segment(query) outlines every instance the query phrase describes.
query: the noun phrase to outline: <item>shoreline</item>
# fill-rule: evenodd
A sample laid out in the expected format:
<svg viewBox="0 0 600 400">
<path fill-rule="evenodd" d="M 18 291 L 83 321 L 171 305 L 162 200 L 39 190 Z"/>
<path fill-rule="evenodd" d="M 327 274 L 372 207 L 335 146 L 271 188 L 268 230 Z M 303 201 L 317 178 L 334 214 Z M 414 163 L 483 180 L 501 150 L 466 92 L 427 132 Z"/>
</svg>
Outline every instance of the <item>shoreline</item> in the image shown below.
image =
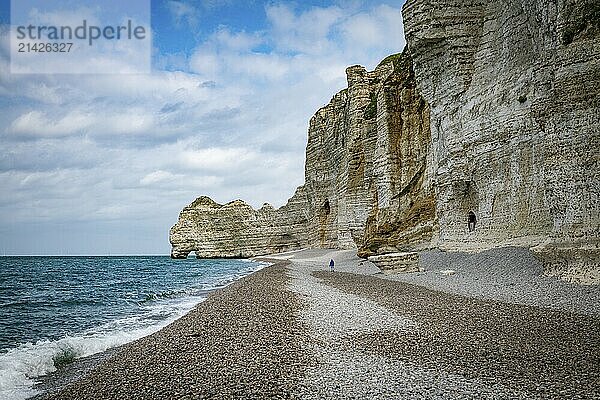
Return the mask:
<svg viewBox="0 0 600 400">
<path fill-rule="evenodd" d="M 50 399 L 71 384 L 75 383 L 83 378 L 103 363 L 108 361 L 124 347 L 134 343 L 139 339 L 121 345 L 87 356 L 75 359 L 74 361 L 51 373 L 38 377 L 32 389 L 40 392 L 39 393 L 27 399 L 31 400 L 41 400 Z M 276 264 L 290 264 L 277 259 L 273 259 L 267 256 L 253 258 L 248 260 L 254 262 L 264 264 L 251 273 L 237 280 L 243 279 L 263 269 Z M 216 287 L 206 292 L 208 297 L 211 293 L 221 291 L 238 281 L 234 281 L 222 287 Z M 173 323 L 196 309 L 205 299 L 192 308 L 187 314 L 176 319 Z"/>
<path fill-rule="evenodd" d="M 382 274 L 366 260 L 358 259 L 351 251 L 313 250 L 259 257 L 253 260 L 275 263 L 214 292 L 194 309 L 159 332 L 125 345 L 80 379 L 46 398 L 53 399 L 142 398 L 300 398 L 305 399 L 370 398 L 530 399 L 566 396 L 590 398 L 600 395 L 600 388 L 593 384 L 600 378 L 600 319 L 594 312 L 586 314 L 452 293 L 453 287 L 437 290 Z M 429 285 L 468 276 L 469 270 L 465 269 L 450 277 L 434 275 Z M 336 258 L 336 273 L 327 272 L 328 257 Z M 498 293 L 511 286 L 493 286 Z M 530 297 L 540 296 L 540 292 L 531 292 Z M 589 303 L 590 310 L 600 306 Z M 516 274 L 515 281 L 524 277 Z"/>
<path fill-rule="evenodd" d="M 285 382 L 278 377 L 289 376 L 297 365 L 286 361 L 297 359 L 296 355 L 288 358 L 289 353 L 298 350 L 289 344 L 290 332 L 299 330 L 293 319 L 297 305 L 295 296 L 283 289 L 288 278 L 285 273 L 286 262 L 276 260 L 275 264 L 269 265 L 209 294 L 205 300 L 188 313 L 156 333 L 124 345 L 77 381 L 71 383 L 57 392 L 44 395 L 45 399 L 150 398 L 187 398 L 202 389 L 208 397 L 229 391 L 234 398 L 242 393 L 257 398 L 263 393 L 269 392 L 276 393 Z M 198 375 L 216 384 L 210 387 L 198 387 Z M 259 386 L 254 378 L 260 368 L 263 384 Z M 278 304 L 286 303 L 286 310 L 278 310 Z M 176 370 L 176 383 L 169 375 Z M 276 332 L 271 328 L 276 324 L 281 329 Z M 172 386 L 163 388 L 163 382 L 169 382 Z M 269 343 L 269 350 L 258 345 Z M 251 378 L 239 380 L 245 374 L 249 374 Z M 263 299 L 270 299 L 268 304 L 264 304 Z M 190 372 L 191 365 L 197 367 Z M 239 357 L 241 351 L 245 357 Z"/>
<path fill-rule="evenodd" d="M 103 362 L 109 359 L 124 345 L 121 345 L 84 357 L 76 359 L 72 362 L 53 372 L 36 378 L 36 382 L 32 389 L 40 392 L 26 400 L 43 400 L 48 398 L 52 395 L 57 393 L 68 385 L 79 380 L 92 371 Z"/>
</svg>

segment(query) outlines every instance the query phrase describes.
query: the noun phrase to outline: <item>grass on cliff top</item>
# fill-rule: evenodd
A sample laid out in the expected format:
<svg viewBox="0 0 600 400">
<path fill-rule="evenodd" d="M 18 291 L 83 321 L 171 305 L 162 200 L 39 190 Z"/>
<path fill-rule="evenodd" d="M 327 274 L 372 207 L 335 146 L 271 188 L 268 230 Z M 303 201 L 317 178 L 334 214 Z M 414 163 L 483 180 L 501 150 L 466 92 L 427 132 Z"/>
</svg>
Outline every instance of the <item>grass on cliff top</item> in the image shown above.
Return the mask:
<svg viewBox="0 0 600 400">
<path fill-rule="evenodd" d="M 378 67 L 382 65 L 386 64 L 390 62 L 398 62 L 398 61 L 402 56 L 403 53 L 397 53 L 388 56 L 381 61 L 378 65 Z"/>
<path fill-rule="evenodd" d="M 378 64 L 377 68 L 388 63 L 392 63 L 395 71 L 400 71 L 404 67 L 406 63 L 410 63 L 410 57 L 406 55 L 404 51 L 403 52 L 390 55 L 385 58 Z"/>
</svg>

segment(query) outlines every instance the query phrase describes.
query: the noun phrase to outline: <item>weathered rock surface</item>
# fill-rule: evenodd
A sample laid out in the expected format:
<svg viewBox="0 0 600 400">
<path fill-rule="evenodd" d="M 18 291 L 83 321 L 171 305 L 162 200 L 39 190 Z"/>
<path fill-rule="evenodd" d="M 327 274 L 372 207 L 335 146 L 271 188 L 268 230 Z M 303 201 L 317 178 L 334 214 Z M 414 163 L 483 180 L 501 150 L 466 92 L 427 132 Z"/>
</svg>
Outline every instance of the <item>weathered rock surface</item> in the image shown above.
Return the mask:
<svg viewBox="0 0 600 400">
<path fill-rule="evenodd" d="M 305 187 L 311 211 L 319 218 L 313 218 L 310 232 L 317 233 L 319 237 L 312 237 L 310 242 L 316 245 L 343 248 L 358 247 L 361 255 L 365 256 L 382 251 L 396 251 L 416 243 L 428 242 L 432 236 L 435 214 L 434 192 L 425 173 L 430 144 L 429 107 L 417 91 L 410 57 L 406 54 L 388 57 L 372 72 L 367 72 L 363 67 L 355 66 L 347 69 L 348 89 L 335 96 L 329 104 L 317 112 L 310 123 L 306 156 Z"/>
<path fill-rule="evenodd" d="M 181 212 L 178 223 L 171 228 L 172 257 L 186 257 L 193 250 L 198 257 L 246 257 L 279 252 L 305 247 L 356 248 L 365 256 L 383 251 L 396 251 L 418 244 L 429 244 L 434 231 L 435 211 L 434 192 L 426 173 L 430 146 L 429 107 L 416 90 L 410 57 L 406 54 L 387 57 L 372 73 L 357 65 L 347 69 L 348 88 L 335 95 L 329 103 L 318 111 L 310 121 L 306 153 L 305 182 L 285 206 L 277 210 L 267 204 L 257 211 L 240 200 L 223 205 L 201 196 Z"/>
<path fill-rule="evenodd" d="M 291 250 L 307 245 L 307 217 L 303 211 L 306 206 L 306 195 L 300 187 L 286 205 L 276 210 L 268 204 L 257 210 L 239 199 L 223 205 L 219 204 L 205 196 L 200 197 L 181 211 L 178 222 L 171 228 L 170 239 L 172 246 L 171 257 L 176 258 L 185 258 L 193 250 L 199 258 L 211 258 L 215 257 L 226 258 L 232 257 L 243 258 Z"/>
<path fill-rule="evenodd" d="M 384 273 L 402 273 L 419 272 L 419 252 L 399 252 L 397 253 L 390 253 L 368 257 L 368 260 L 372 262 Z"/>
<path fill-rule="evenodd" d="M 184 209 L 171 232 L 174 257 L 183 257 L 193 250 L 200 257 L 248 256 L 306 247 L 356 248 L 361 257 L 435 247 L 447 250 L 476 251 L 503 246 L 532 247 L 544 263 L 547 273 L 590 284 L 600 277 L 600 167 L 600 4 L 593 0 L 408 0 L 403 9 L 407 48 L 402 54 L 388 57 L 372 73 L 357 65 L 347 69 L 348 87 L 337 95 L 310 120 L 306 153 L 305 183 L 282 209 L 266 206 L 256 211 L 240 201 L 221 206 L 200 199 Z"/>
<path fill-rule="evenodd" d="M 549 273 L 564 274 L 577 281 L 578 271 L 589 277 L 591 271 L 598 271 L 600 220 L 599 192 L 600 104 L 600 4 L 593 0 L 516 0 L 504 1 L 458 0 L 408 0 L 403 9 L 405 32 L 410 53 L 413 58 L 417 87 L 431 107 L 432 162 L 428 166 L 436 191 L 440 249 L 477 250 L 506 245 L 535 246 Z M 476 228 L 471 233 L 468 228 L 468 212 L 476 214 Z"/>
</svg>

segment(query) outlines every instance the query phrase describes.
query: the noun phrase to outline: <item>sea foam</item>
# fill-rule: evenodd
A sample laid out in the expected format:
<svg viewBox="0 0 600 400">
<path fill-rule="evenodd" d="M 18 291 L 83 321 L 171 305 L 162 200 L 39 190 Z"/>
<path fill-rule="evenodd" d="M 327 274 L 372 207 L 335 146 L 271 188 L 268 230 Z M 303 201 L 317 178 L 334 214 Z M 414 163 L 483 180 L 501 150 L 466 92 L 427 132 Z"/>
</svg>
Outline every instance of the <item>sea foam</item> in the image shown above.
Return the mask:
<svg viewBox="0 0 600 400">
<path fill-rule="evenodd" d="M 266 263 L 250 263 L 239 260 L 198 260 L 174 261 L 164 257 L 92 257 L 76 258 L 15 257 L 4 259 L 0 269 L 0 279 L 10 283 L 4 292 L 12 295 L 1 298 L 0 309 L 6 316 L 0 323 L 0 328 L 15 327 L 0 333 L 0 338 L 14 345 L 0 349 L 0 400 L 23 400 L 38 393 L 35 384 L 40 378 L 77 359 L 105 351 L 154 333 L 188 312 L 197 304 L 205 299 L 210 291 L 227 286 L 240 278 L 265 267 Z M 19 342 L 18 337 L 30 337 Z M 26 331 L 25 326 L 36 331 Z M 37 315 L 32 320 L 28 315 Z M 63 336 L 54 332 L 65 332 Z"/>
<path fill-rule="evenodd" d="M 199 297 L 192 297 L 156 305 L 141 315 L 119 319 L 110 322 L 98 328 L 93 329 L 76 336 L 67 336 L 55 341 L 42 340 L 35 343 L 24 343 L 0 355 L 0 399 L 11 400 L 21 400 L 39 394 L 34 387 L 37 378 L 56 371 L 55 358 L 66 353 L 71 354 L 76 358 L 86 357 L 130 342 L 153 333 L 159 330 L 190 311 L 197 304 L 204 299 Z"/>
</svg>

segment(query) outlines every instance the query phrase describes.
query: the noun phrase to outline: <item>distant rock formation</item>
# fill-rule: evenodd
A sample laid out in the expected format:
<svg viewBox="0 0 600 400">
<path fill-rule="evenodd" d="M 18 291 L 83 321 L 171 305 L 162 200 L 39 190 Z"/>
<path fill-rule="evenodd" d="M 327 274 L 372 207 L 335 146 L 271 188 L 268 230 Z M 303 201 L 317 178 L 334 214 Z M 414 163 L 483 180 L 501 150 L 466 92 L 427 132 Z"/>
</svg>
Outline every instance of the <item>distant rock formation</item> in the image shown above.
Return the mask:
<svg viewBox="0 0 600 400">
<path fill-rule="evenodd" d="M 245 258 L 263 254 L 276 253 L 300 248 L 307 245 L 307 217 L 302 211 L 306 205 L 306 197 L 300 188 L 286 206 L 276 209 L 267 204 L 255 211 L 251 206 L 240 200 L 233 201 L 224 205 L 219 204 L 205 196 L 200 197 L 181 211 L 178 222 L 170 229 L 170 240 L 172 246 L 171 257 L 176 258 L 186 258 L 193 250 L 198 258 Z"/>
<path fill-rule="evenodd" d="M 545 264 L 547 272 L 572 280 L 600 278 L 600 176 L 600 5 L 595 0 L 488 0 L 408 0 L 403 9 L 407 47 L 403 53 L 386 58 L 372 73 L 357 65 L 347 69 L 348 87 L 337 95 L 310 120 L 306 153 L 305 182 L 285 206 L 276 210 L 267 205 L 256 211 L 239 200 L 222 206 L 202 197 L 183 210 L 176 225 L 171 230 L 172 256 L 183 257 L 193 250 L 200 257 L 249 256 L 306 247 L 356 248 L 361 257 L 431 247 L 447 250 L 477 251 L 502 246 L 515 245 L 533 248 Z"/>
</svg>

